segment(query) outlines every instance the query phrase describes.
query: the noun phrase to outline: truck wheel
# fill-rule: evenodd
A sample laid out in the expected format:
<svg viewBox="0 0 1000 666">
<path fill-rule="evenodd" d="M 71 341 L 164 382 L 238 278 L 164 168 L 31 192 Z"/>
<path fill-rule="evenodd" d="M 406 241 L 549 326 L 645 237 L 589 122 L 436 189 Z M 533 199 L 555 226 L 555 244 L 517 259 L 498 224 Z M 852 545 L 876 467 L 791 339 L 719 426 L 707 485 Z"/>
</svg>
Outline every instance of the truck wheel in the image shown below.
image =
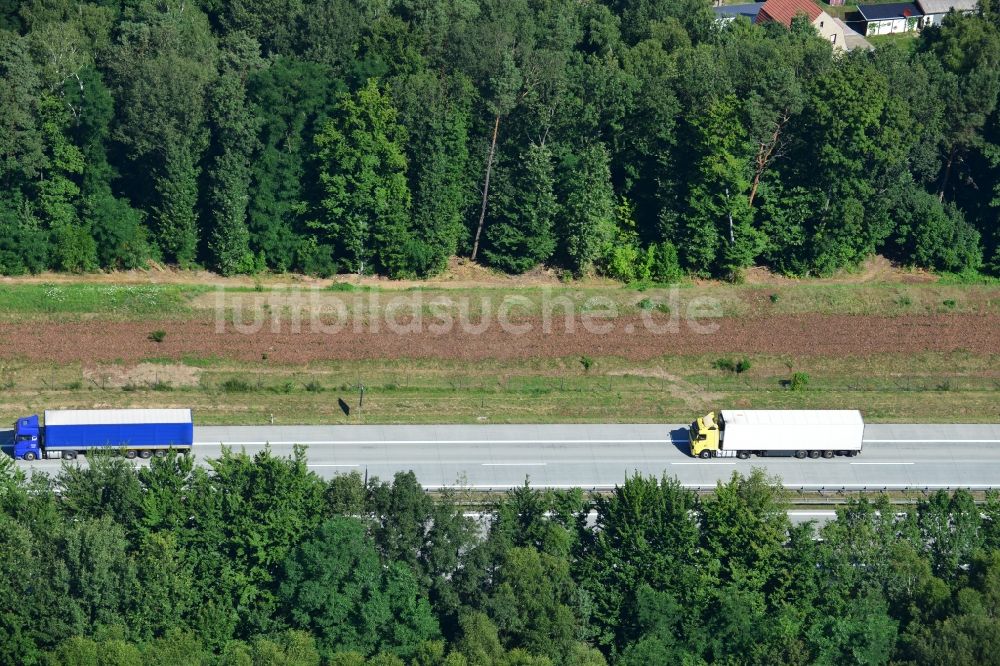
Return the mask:
<svg viewBox="0 0 1000 666">
<path fill-rule="evenodd" d="M 806 458 L 808 452 L 801 450 L 798 451 L 796 451 L 794 455 L 798 459 L 802 459 Z"/>
<path fill-rule="evenodd" d="M 27 461 L 33 461 L 36 457 L 34 453 L 32 452 L 25 452 L 27 453 L 23 454 L 22 458 Z"/>
<path fill-rule="evenodd" d="M 707 450 L 704 450 L 700 452 L 699 457 L 703 459 L 709 459 L 711 456 L 711 451 Z"/>
<path fill-rule="evenodd" d="M 139 457 L 143 459 L 147 459 L 151 457 L 152 455 L 152 451 L 148 450 L 142 450 L 140 451 L 139 452 Z"/>
<path fill-rule="evenodd" d="M 749 451 L 740 451 L 738 452 L 737 453 L 737 458 L 742 459 L 747 459 L 751 456 Z"/>
<path fill-rule="evenodd" d="M 168 452 L 164 449 L 159 449 L 155 451 L 154 455 L 157 457 L 166 457 L 167 453 Z"/>
<path fill-rule="evenodd" d="M 815 459 L 820 457 L 820 451 L 818 451 L 812 450 L 814 451 L 809 451 L 809 457 Z"/>
<path fill-rule="evenodd" d="M 829 450 L 825 450 L 827 451 L 823 451 L 822 456 L 824 458 L 833 458 L 834 456 L 834 452 Z"/>
<path fill-rule="evenodd" d="M 125 457 L 129 459 L 133 459 L 136 457 L 137 453 L 134 449 L 130 449 L 125 452 Z"/>
<path fill-rule="evenodd" d="M 68 460 L 72 460 L 76 458 L 78 454 L 74 451 L 62 451 L 62 458 Z"/>
</svg>

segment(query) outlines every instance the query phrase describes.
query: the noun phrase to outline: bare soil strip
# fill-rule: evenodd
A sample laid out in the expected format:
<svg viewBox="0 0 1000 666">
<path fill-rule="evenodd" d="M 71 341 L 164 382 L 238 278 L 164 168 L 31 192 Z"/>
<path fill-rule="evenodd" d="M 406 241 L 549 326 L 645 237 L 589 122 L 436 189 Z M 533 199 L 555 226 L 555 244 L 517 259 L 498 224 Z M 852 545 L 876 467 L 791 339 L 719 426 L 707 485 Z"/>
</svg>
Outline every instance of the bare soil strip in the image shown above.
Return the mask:
<svg viewBox="0 0 1000 666">
<path fill-rule="evenodd" d="M 718 329 L 713 333 L 697 333 L 682 321 L 677 332 L 659 333 L 647 329 L 640 317 L 623 317 L 604 323 L 613 329 L 604 335 L 587 331 L 579 324 L 572 333 L 563 326 L 545 334 L 540 320 L 521 320 L 528 332 L 515 335 L 494 324 L 478 335 L 454 330 L 444 333 L 398 333 L 385 330 L 374 332 L 349 325 L 336 332 L 290 331 L 287 325 L 274 330 L 269 324 L 254 334 L 240 333 L 230 326 L 217 333 L 215 321 L 104 322 L 90 321 L 49 323 L 32 328 L 0 322 L 0 358 L 72 362 L 135 362 L 151 358 L 220 358 L 250 361 L 266 358 L 272 362 L 294 363 L 327 360 L 434 358 L 461 360 L 551 358 L 581 355 L 614 356 L 640 361 L 663 356 L 713 353 L 782 354 L 801 356 L 861 356 L 871 354 L 961 350 L 982 354 L 1000 353 L 1000 315 L 943 314 L 889 317 L 804 315 L 717 319 Z M 153 328 L 167 332 L 161 343 L 148 339 Z"/>
</svg>

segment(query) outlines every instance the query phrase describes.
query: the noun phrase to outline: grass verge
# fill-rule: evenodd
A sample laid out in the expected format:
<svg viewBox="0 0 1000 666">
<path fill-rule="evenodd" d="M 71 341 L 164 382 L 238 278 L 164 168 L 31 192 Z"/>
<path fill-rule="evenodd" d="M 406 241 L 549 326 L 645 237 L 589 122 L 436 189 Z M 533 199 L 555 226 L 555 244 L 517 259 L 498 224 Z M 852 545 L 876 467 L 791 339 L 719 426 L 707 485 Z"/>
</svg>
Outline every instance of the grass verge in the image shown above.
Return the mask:
<svg viewBox="0 0 1000 666">
<path fill-rule="evenodd" d="M 216 319 L 221 308 L 226 319 L 247 319 L 257 313 L 270 317 L 298 315 L 308 317 L 311 312 L 342 314 L 356 319 L 419 311 L 428 317 L 443 313 L 476 319 L 491 312 L 495 316 L 502 307 L 511 316 L 537 317 L 549 313 L 559 318 L 565 312 L 609 311 L 614 315 L 629 316 L 645 311 L 683 315 L 691 308 L 703 308 L 711 300 L 713 316 L 744 316 L 790 314 L 908 315 L 940 312 L 971 313 L 1000 313 L 1000 283 L 987 279 L 969 284 L 964 276 L 947 276 L 936 282 L 905 283 L 899 282 L 833 283 L 803 280 L 770 285 L 688 284 L 673 287 L 634 285 L 579 284 L 534 286 L 436 286 L 399 288 L 338 283 L 325 287 L 305 287 L 300 284 L 216 287 L 187 283 L 114 285 L 88 282 L 30 283 L 0 283 L 0 321 L 28 318 L 38 321 L 106 317 L 118 320 L 163 320 L 195 317 Z"/>
<path fill-rule="evenodd" d="M 0 423 L 11 423 L 19 416 L 54 408 L 139 407 L 193 407 L 199 424 L 295 423 L 429 423 L 686 422 L 714 408 L 861 408 L 869 422 L 992 422 L 1000 410 L 1000 356 L 957 352 L 851 358 L 803 358 L 748 355 L 749 369 L 740 374 L 714 367 L 718 358 L 706 356 L 664 357 L 641 365 L 612 357 L 594 357 L 586 369 L 577 357 L 525 361 L 466 363 L 438 360 L 319 363 L 302 366 L 236 363 L 217 359 L 202 359 L 196 364 L 145 364 L 131 368 L 112 364 L 94 368 L 5 361 L 0 364 Z M 787 388 L 795 373 L 808 374 L 808 384 L 796 391 Z"/>
<path fill-rule="evenodd" d="M 85 283 L 14 283 L 0 285 L 0 317 L 7 319 L 28 317 L 64 319 L 68 317 L 97 316 L 101 315 L 127 319 L 155 319 L 187 315 L 191 313 L 191 298 L 207 291 L 207 287 L 196 285 L 116 285 Z"/>
</svg>

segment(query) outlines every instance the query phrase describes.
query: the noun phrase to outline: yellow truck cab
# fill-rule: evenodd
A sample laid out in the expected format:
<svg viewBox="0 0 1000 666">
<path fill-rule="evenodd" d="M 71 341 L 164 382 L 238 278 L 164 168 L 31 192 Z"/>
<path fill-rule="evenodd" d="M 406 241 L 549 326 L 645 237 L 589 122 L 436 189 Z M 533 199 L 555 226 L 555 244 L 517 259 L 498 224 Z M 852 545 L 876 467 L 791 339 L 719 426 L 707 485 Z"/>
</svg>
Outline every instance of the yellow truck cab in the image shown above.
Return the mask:
<svg viewBox="0 0 1000 666">
<path fill-rule="evenodd" d="M 719 451 L 720 439 L 720 431 L 715 412 L 711 412 L 703 417 L 699 417 L 691 426 L 689 433 L 690 447 L 690 453 L 693 457 L 712 458 L 713 452 Z"/>
</svg>

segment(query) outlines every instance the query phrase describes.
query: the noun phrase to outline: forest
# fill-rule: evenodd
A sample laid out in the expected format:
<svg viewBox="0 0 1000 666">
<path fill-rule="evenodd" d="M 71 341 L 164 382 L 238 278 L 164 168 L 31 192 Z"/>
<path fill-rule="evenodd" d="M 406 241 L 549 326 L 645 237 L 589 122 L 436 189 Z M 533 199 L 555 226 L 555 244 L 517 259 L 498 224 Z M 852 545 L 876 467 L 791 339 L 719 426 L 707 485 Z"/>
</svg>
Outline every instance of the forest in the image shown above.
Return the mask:
<svg viewBox="0 0 1000 666">
<path fill-rule="evenodd" d="M 787 275 L 827 274 L 879 253 L 903 264 L 966 274 L 1000 271 L 1000 115 L 1000 7 L 984 0 L 977 16 L 952 16 L 908 45 L 838 53 L 806 23 L 718 25 L 707 0 L 5 0 L 0 3 L 0 273 L 133 269 L 155 261 L 231 274 L 296 271 L 325 276 L 343 272 L 419 278 L 440 272 L 455 254 L 513 274 L 544 264 L 570 276 L 594 273 L 625 281 L 673 281 L 686 274 L 739 279 L 744 268 L 758 264 Z"/>
<path fill-rule="evenodd" d="M 0 663 L 60 666 L 282 665 L 287 666 L 583 666 L 673 664 L 875 664 L 968 666 L 997 663 L 1000 627 L 1000 495 L 988 495 L 983 505 L 965 491 L 927 493 L 913 505 L 892 504 L 887 496 L 850 499 L 825 526 L 789 524 L 788 497 L 778 479 L 735 473 L 711 494 L 697 495 L 670 478 L 630 477 L 611 493 L 593 496 L 577 490 L 549 491 L 524 486 L 488 502 L 472 491 L 425 492 L 410 472 L 385 481 L 353 473 L 324 480 L 308 470 L 303 447 L 288 457 L 230 452 L 200 467 L 187 455 L 154 459 L 144 468 L 118 457 L 95 456 L 85 468 L 67 464 L 53 477 L 38 472 L 29 479 L 5 456 L 0 466 Z"/>
</svg>

